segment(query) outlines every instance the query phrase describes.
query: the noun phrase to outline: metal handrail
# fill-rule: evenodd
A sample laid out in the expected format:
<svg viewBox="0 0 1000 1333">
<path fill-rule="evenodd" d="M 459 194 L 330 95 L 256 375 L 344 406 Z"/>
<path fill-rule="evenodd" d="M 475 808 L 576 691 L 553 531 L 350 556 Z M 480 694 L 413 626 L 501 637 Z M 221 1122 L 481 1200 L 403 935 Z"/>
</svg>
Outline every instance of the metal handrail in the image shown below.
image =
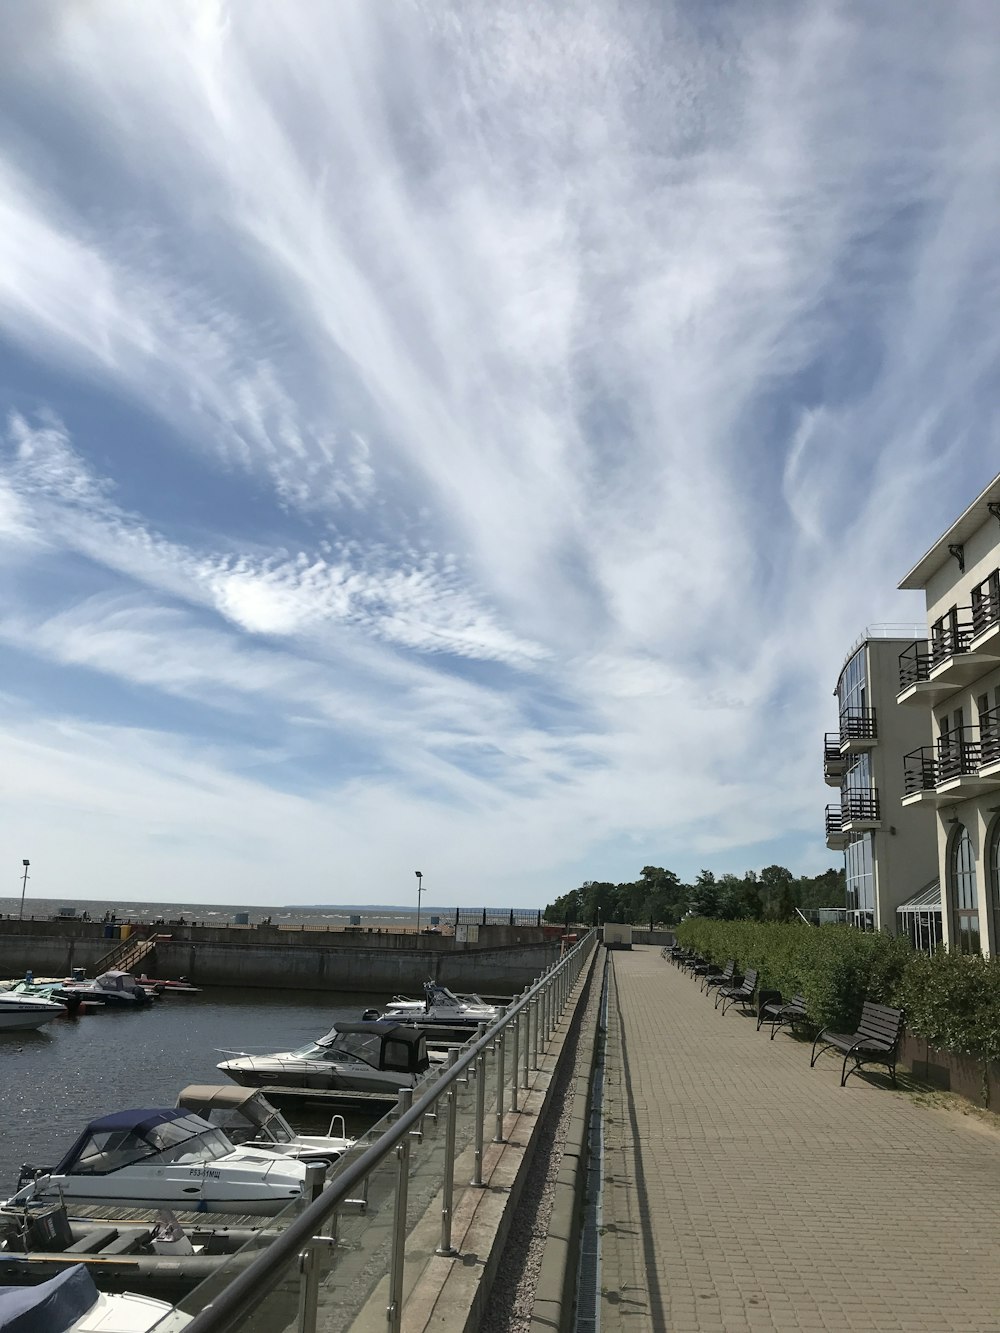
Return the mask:
<svg viewBox="0 0 1000 1333">
<path fill-rule="evenodd" d="M 591 930 L 473 1043 L 467 1046 L 423 1095 L 400 1115 L 393 1125 L 353 1163 L 342 1170 L 313 1202 L 209 1303 L 186 1324 L 184 1333 L 223 1333 L 245 1317 L 288 1266 L 370 1174 L 384 1162 L 417 1126 L 434 1104 L 485 1051 L 498 1034 L 527 1011 L 581 952 L 592 945 L 597 933 Z M 515 1059 L 513 1073 L 515 1084 L 519 1073 Z"/>
</svg>

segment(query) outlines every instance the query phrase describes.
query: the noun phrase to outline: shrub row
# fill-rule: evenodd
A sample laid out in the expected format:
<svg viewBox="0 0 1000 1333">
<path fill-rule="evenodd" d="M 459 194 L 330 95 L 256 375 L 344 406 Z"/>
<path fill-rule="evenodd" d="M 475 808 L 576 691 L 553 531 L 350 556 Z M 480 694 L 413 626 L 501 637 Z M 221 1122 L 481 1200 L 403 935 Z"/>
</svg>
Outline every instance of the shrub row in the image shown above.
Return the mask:
<svg viewBox="0 0 1000 1333">
<path fill-rule="evenodd" d="M 816 1022 L 852 1032 L 865 998 L 904 1009 L 908 1031 L 938 1047 L 989 1060 L 1000 1058 L 1000 960 L 956 955 L 941 949 L 932 956 L 915 952 L 907 940 L 878 933 L 868 933 L 839 926 L 812 927 L 801 924 L 687 918 L 676 930 L 678 942 L 721 965 L 732 956 L 741 972 L 757 967 L 760 987 L 778 990 L 787 998 L 801 991 Z"/>
</svg>

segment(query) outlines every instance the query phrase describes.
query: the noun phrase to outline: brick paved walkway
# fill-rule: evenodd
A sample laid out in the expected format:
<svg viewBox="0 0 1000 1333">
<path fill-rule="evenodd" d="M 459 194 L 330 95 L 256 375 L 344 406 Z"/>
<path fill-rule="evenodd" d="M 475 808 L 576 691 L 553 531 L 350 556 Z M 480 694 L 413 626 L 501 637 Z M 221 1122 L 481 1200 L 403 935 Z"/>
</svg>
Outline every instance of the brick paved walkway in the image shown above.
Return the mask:
<svg viewBox="0 0 1000 1333">
<path fill-rule="evenodd" d="M 840 1064 L 827 1055 L 810 1071 L 809 1047 L 780 1032 L 772 1043 L 734 1008 L 723 1019 L 695 980 L 660 958 L 658 948 L 614 954 L 609 1024 L 601 1326 L 604 1333 L 697 1333 L 748 1330 L 1000 1330 L 1000 1134 L 981 1120 L 919 1102 L 875 1073 L 839 1087 Z"/>
</svg>

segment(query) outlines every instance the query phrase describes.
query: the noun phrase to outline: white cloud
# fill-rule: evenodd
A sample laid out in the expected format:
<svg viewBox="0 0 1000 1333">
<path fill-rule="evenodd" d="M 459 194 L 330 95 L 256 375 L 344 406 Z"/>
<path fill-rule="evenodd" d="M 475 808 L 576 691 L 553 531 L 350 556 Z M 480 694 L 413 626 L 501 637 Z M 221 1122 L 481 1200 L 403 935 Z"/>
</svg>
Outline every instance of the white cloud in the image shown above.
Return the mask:
<svg viewBox="0 0 1000 1333">
<path fill-rule="evenodd" d="M 662 841 L 664 859 L 815 830 L 814 865 L 823 862 L 818 744 L 842 654 L 864 622 L 920 615 L 894 581 L 993 470 L 996 450 L 995 220 L 1000 190 L 995 118 L 1000 57 L 992 15 L 971 3 L 924 11 L 762 3 L 715 15 L 695 5 L 610 7 L 596 0 L 544 17 L 520 4 L 376 6 L 136 5 L 104 1 L 56 10 L 24 81 L 51 106 L 51 123 L 17 122 L 16 79 L 0 137 L 0 332 L 48 373 L 42 397 L 62 415 L 36 418 L 22 393 L 12 404 L 11 458 L 0 480 L 0 539 L 57 567 L 83 560 L 105 594 L 74 608 L 21 596 L 3 622 L 8 643 L 157 690 L 243 710 L 262 697 L 290 727 L 348 728 L 378 756 L 379 777 L 346 777 L 331 758 L 329 787 L 348 781 L 356 837 L 371 842 L 381 827 L 460 826 L 448 843 L 456 866 L 490 850 L 500 871 L 520 878 L 528 858 L 554 868 L 619 835 Z M 187 522 L 143 487 L 145 450 L 198 494 L 227 495 Z M 74 415 L 70 379 L 107 404 L 129 403 L 129 439 L 106 441 Z M 157 425 L 149 440 L 133 432 L 136 416 Z"/>
</svg>

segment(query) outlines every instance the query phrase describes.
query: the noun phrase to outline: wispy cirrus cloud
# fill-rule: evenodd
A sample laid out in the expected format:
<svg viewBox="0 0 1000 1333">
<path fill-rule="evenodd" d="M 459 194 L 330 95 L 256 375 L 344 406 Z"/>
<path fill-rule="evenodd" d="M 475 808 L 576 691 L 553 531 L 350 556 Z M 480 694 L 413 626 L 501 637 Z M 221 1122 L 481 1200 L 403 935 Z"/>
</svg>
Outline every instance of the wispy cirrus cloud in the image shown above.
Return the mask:
<svg viewBox="0 0 1000 1333">
<path fill-rule="evenodd" d="M 12 18 L 0 92 L 0 332 L 18 363 L 0 382 L 8 433 L 0 484 L 0 541 L 18 558 L 2 581 L 8 650 L 139 691 L 150 735 L 168 698 L 200 707 L 175 751 L 234 794 L 222 823 L 236 819 L 244 755 L 279 755 L 321 811 L 335 798 L 351 809 L 354 873 L 384 873 L 400 846 L 381 849 L 385 824 L 440 834 L 457 885 L 488 848 L 495 883 L 558 887 L 581 871 L 618 878 L 653 858 L 690 870 L 708 854 L 824 863 L 818 816 L 825 797 L 813 754 L 841 657 L 863 622 L 920 615 L 892 590 L 899 573 L 992 472 L 996 453 L 996 219 L 1000 171 L 994 126 L 1000 71 L 995 17 L 980 6 L 859 13 L 847 4 L 613 7 L 595 0 L 544 16 L 519 5 L 238 5 L 182 0 L 164 10 L 103 0 L 83 8 L 41 3 Z M 21 736 L 43 772 L 57 700 L 33 695 L 37 732 Z"/>
</svg>

